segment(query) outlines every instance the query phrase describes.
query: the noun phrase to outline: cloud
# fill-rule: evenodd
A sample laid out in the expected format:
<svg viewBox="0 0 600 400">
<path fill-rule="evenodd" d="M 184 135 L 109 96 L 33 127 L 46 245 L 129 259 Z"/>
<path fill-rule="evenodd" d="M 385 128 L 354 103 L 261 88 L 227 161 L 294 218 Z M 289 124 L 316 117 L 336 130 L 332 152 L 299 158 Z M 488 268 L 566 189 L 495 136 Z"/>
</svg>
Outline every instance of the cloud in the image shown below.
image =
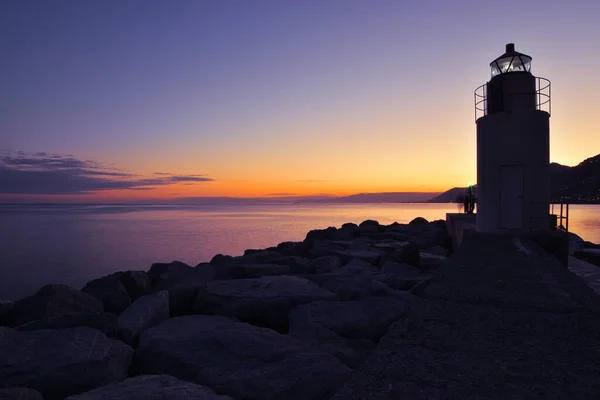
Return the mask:
<svg viewBox="0 0 600 400">
<path fill-rule="evenodd" d="M 171 176 L 167 178 L 169 180 L 174 183 L 179 182 L 199 182 L 212 181 L 212 179 L 201 175 L 191 175 L 187 176 Z"/>
<path fill-rule="evenodd" d="M 157 186 L 183 182 L 206 182 L 214 180 L 204 175 L 175 175 L 164 173 L 152 178 L 146 178 L 110 167 L 105 164 L 88 160 L 81 160 L 72 155 L 49 154 L 45 152 L 27 153 L 20 151 L 16 153 L 6 152 L 0 156 L 0 193 L 9 194 L 83 194 L 106 190 L 122 189 L 133 190 L 150 190 Z"/>
<path fill-rule="evenodd" d="M 269 193 L 271 194 L 267 194 L 267 196 L 275 196 L 273 197 L 282 196 L 294 196 L 297 194 L 291 193 Z"/>
</svg>

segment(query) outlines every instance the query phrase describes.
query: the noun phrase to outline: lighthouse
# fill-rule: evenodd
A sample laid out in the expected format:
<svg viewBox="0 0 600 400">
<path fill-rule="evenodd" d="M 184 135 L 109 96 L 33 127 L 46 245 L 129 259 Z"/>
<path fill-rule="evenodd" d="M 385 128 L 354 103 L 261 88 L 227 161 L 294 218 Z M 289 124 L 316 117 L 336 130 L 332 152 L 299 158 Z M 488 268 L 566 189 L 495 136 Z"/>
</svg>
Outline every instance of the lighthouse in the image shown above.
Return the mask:
<svg viewBox="0 0 600 400">
<path fill-rule="evenodd" d="M 477 205 L 476 228 L 477 232 L 498 233 L 525 233 L 544 232 L 550 230 L 549 129 L 550 107 L 550 81 L 532 74 L 532 57 L 516 51 L 514 44 L 508 43 L 504 54 L 490 62 L 491 76 L 489 81 L 475 90 L 475 115 L 477 134 Z"/>
</svg>

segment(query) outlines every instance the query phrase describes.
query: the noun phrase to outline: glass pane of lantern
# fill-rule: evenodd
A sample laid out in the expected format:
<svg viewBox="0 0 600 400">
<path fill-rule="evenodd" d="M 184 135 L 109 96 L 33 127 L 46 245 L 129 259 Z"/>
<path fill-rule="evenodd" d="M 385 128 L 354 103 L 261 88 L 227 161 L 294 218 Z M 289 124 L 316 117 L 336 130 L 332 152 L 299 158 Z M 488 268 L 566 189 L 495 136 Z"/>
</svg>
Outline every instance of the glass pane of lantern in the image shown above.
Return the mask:
<svg viewBox="0 0 600 400">
<path fill-rule="evenodd" d="M 513 57 L 507 57 L 497 60 L 496 62 L 502 74 L 503 73 L 509 72 L 509 68 L 513 59 Z"/>
<path fill-rule="evenodd" d="M 491 73 L 492 77 L 493 77 L 500 74 L 500 71 L 496 63 L 494 62 L 491 67 Z"/>
</svg>

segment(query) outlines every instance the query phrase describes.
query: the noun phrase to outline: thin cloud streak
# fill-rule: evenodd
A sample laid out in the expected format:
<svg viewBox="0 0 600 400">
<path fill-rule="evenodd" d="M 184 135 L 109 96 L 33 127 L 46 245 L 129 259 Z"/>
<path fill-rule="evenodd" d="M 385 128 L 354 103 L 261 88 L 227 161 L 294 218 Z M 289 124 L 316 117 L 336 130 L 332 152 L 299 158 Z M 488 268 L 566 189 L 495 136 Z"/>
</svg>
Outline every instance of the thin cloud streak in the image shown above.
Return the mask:
<svg viewBox="0 0 600 400">
<path fill-rule="evenodd" d="M 209 182 L 214 180 L 204 175 L 174 175 L 163 173 L 153 178 L 146 178 L 109 167 L 105 164 L 89 160 L 81 160 L 71 155 L 49 154 L 45 152 L 29 153 L 20 151 L 15 153 L 5 152 L 0 157 L 0 194 L 87 194 L 99 191 L 120 189 L 131 190 L 151 190 L 155 187 L 177 183 L 188 183 Z"/>
</svg>

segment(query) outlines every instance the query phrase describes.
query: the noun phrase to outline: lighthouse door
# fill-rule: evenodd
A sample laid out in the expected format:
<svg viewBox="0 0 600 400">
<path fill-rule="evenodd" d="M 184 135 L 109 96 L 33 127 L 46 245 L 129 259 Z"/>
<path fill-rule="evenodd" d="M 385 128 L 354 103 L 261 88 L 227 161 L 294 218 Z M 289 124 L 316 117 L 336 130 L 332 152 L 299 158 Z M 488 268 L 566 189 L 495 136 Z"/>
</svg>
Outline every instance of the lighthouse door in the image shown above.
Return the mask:
<svg viewBox="0 0 600 400">
<path fill-rule="evenodd" d="M 501 166 L 500 177 L 500 225 L 501 229 L 519 229 L 522 227 L 523 201 L 523 165 L 512 165 L 510 166 Z"/>
</svg>

